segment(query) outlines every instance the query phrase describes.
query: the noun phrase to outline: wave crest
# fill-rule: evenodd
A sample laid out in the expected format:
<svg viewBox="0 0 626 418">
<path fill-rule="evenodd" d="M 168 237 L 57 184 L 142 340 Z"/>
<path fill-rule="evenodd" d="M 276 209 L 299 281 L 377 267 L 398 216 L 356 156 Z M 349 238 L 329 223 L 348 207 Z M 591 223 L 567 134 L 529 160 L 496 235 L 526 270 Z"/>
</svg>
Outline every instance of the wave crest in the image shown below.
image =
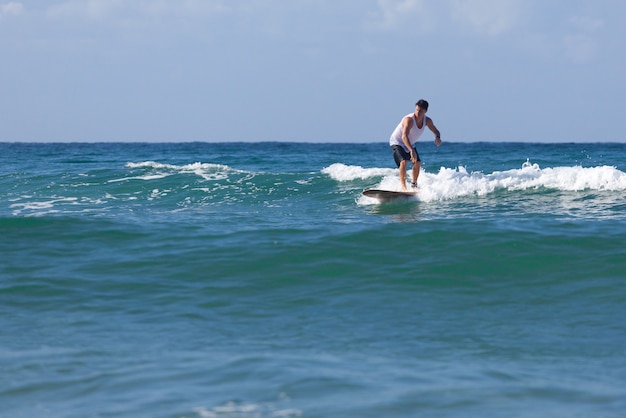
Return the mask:
<svg viewBox="0 0 626 418">
<path fill-rule="evenodd" d="M 333 180 L 340 181 L 352 181 L 360 179 L 363 180 L 374 177 L 389 176 L 398 171 L 396 169 L 384 168 L 364 168 L 360 166 L 353 166 L 340 163 L 335 163 L 323 169 L 322 168 L 322 173 L 330 176 Z"/>
<path fill-rule="evenodd" d="M 176 165 L 159 163 L 154 161 L 146 161 L 136 163 L 130 162 L 126 164 L 126 167 L 132 169 L 151 169 L 159 172 L 135 177 L 128 177 L 111 181 L 122 181 L 130 179 L 150 180 L 169 176 L 175 174 L 194 174 L 199 176 L 206 180 L 222 180 L 227 178 L 229 173 L 244 173 L 244 171 L 234 169 L 226 165 L 209 163 L 203 163 L 197 162 L 185 165 Z"/>
<path fill-rule="evenodd" d="M 546 189 L 564 191 L 626 191 L 626 174 L 612 166 L 585 167 L 579 166 L 547 168 L 541 168 L 527 160 L 521 168 L 494 172 L 487 174 L 480 172 L 468 172 L 465 167 L 449 168 L 441 167 L 437 173 L 429 173 L 422 170 L 420 174 L 418 199 L 424 201 L 437 201 L 472 195 L 482 196 L 501 190 L 514 191 L 519 190 Z M 378 184 L 371 186 L 389 190 L 400 190 L 398 174 L 396 169 L 384 168 L 365 168 L 337 163 L 323 169 L 322 172 L 341 182 L 382 177 Z M 410 171 L 406 179 L 410 179 Z"/>
</svg>

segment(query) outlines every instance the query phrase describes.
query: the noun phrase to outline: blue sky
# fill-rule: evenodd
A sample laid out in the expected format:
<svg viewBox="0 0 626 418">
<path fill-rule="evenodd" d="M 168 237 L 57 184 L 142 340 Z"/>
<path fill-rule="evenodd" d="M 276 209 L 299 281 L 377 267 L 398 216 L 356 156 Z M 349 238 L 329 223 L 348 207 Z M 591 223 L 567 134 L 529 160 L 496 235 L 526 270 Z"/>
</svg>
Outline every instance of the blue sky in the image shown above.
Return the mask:
<svg viewBox="0 0 626 418">
<path fill-rule="evenodd" d="M 403 115 L 413 111 L 416 99 L 424 98 L 430 102 L 429 115 L 441 131 L 443 141 L 626 142 L 624 115 L 626 93 L 626 1 L 615 0 L 295 0 L 0 0 L 0 141 L 251 141 L 384 142 Z"/>
</svg>

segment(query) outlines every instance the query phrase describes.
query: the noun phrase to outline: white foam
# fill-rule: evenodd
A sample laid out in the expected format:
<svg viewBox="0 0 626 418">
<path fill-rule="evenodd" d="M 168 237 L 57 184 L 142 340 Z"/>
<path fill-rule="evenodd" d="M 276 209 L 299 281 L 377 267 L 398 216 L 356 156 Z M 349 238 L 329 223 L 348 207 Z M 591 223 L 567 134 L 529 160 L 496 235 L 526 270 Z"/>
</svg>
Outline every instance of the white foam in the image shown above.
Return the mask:
<svg viewBox="0 0 626 418">
<path fill-rule="evenodd" d="M 125 181 L 130 180 L 142 180 L 146 181 L 164 178 L 169 176 L 171 174 L 166 174 L 162 174 L 148 175 L 142 176 L 126 177 L 124 178 L 108 180 L 107 183 L 112 183 Z"/>
<path fill-rule="evenodd" d="M 482 196 L 501 190 L 513 191 L 518 190 L 531 190 L 544 188 L 552 190 L 569 191 L 582 191 L 586 190 L 603 191 L 626 191 L 626 174 L 612 166 L 585 167 L 579 166 L 547 168 L 542 169 L 537 165 L 527 161 L 520 168 L 486 174 L 479 172 L 468 172 L 465 167 L 449 168 L 441 167 L 438 173 L 428 173 L 422 170 L 419 177 L 419 192 L 416 199 L 422 201 L 438 201 L 473 195 Z M 380 182 L 372 187 L 390 190 L 401 190 L 397 170 L 392 170 L 393 174 L 386 174 Z M 363 169 L 359 167 L 335 169 L 335 172 L 353 172 L 358 174 L 361 170 L 375 172 L 383 169 Z M 377 200 L 363 197 L 357 203 L 364 204 L 371 204 Z M 348 181 L 351 177 L 336 175 L 332 177 L 339 181 Z M 410 171 L 406 177 L 410 180 Z"/>
<path fill-rule="evenodd" d="M 156 173 L 146 175 L 113 180 L 108 182 L 124 181 L 129 179 L 150 180 L 162 178 L 175 174 L 195 174 L 207 180 L 222 180 L 227 178 L 229 173 L 246 173 L 243 171 L 234 169 L 228 166 L 220 164 L 203 163 L 197 162 L 185 165 L 176 165 L 159 163 L 154 161 L 145 161 L 136 163 L 130 162 L 126 164 L 127 168 L 135 169 L 142 168 L 156 170 Z"/>
<path fill-rule="evenodd" d="M 34 212 L 34 214 L 39 216 L 56 213 L 60 211 L 54 207 L 58 204 L 64 205 L 68 204 L 73 205 L 78 205 L 78 198 L 74 197 L 65 197 L 53 196 L 50 200 L 38 201 L 30 201 L 22 203 L 14 203 L 9 206 L 12 209 L 15 216 L 19 216 L 24 212 Z"/>
<path fill-rule="evenodd" d="M 224 416 L 250 417 L 271 416 L 287 418 L 295 417 L 299 417 L 303 415 L 303 411 L 296 409 L 277 409 L 274 405 L 270 404 L 239 403 L 230 401 L 223 405 L 216 406 L 210 409 L 203 407 L 194 408 L 194 412 L 201 418 L 216 418 Z"/>
<path fill-rule="evenodd" d="M 165 168 L 172 167 L 172 166 L 165 164 L 159 163 L 152 161 L 143 161 L 145 162 L 134 163 L 130 162 L 126 164 L 127 169 L 128 168 Z"/>
<path fill-rule="evenodd" d="M 329 175 L 333 179 L 337 181 L 351 181 L 359 179 L 368 179 L 373 177 L 390 176 L 397 172 L 397 169 L 385 168 L 364 168 L 360 166 L 352 166 L 339 163 L 335 163 L 323 169 L 322 168 L 322 173 Z"/>
</svg>

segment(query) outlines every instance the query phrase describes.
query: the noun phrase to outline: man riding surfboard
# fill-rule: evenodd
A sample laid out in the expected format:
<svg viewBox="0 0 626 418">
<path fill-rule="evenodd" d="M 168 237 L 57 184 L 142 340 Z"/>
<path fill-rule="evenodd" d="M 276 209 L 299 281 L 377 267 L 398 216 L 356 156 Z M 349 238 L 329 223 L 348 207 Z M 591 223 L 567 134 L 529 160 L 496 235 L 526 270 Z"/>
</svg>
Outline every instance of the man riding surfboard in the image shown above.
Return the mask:
<svg viewBox="0 0 626 418">
<path fill-rule="evenodd" d="M 425 115 L 428 109 L 429 104 L 426 100 L 420 99 L 415 106 L 415 112 L 405 116 L 394 130 L 390 138 L 389 142 L 392 149 L 394 159 L 399 169 L 399 173 L 402 191 L 407 191 L 406 184 L 406 172 L 408 161 L 412 161 L 412 188 L 417 188 L 417 182 L 421 165 L 420 157 L 415 147 L 415 144 L 427 126 L 435 135 L 435 144 L 437 147 L 441 145 L 440 132 L 435 126 L 431 118 Z"/>
</svg>

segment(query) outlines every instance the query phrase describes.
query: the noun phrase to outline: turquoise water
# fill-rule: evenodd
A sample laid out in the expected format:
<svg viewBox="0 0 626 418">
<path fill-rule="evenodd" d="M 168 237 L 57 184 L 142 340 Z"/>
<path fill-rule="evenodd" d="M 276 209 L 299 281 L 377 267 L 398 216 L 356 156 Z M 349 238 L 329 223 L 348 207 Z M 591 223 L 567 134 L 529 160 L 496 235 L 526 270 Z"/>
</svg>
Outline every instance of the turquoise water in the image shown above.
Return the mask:
<svg viewBox="0 0 626 418">
<path fill-rule="evenodd" d="M 163 144 L 0 144 L 0 417 L 223 417 L 622 416 L 626 408 L 626 144 L 447 143 L 438 148 L 424 142 L 420 149 L 423 162 L 418 198 L 383 204 L 360 195 L 366 187 L 398 188 L 398 177 L 387 144 L 209 143 Z"/>
</svg>

